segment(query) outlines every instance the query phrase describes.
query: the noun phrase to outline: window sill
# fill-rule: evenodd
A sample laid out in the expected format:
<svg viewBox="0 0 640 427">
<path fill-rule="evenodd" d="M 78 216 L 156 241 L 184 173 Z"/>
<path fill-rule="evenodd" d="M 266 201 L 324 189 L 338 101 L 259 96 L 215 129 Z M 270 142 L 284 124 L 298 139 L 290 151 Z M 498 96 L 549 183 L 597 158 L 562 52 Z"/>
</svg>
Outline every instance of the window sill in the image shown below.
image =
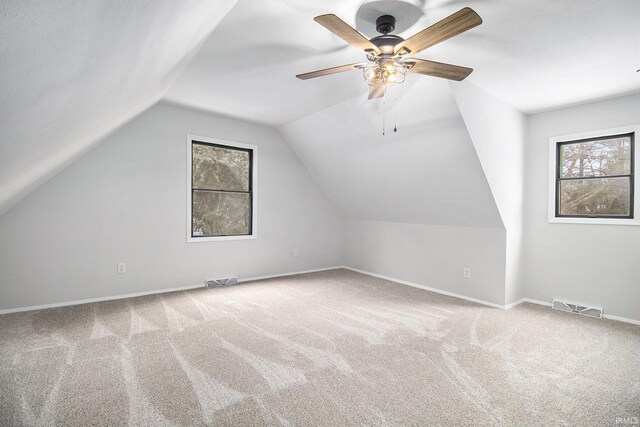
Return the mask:
<svg viewBox="0 0 640 427">
<path fill-rule="evenodd" d="M 222 236 L 200 237 L 187 237 L 187 243 L 196 243 L 207 242 L 222 241 L 245 240 L 252 240 L 257 238 L 256 234 L 251 235 L 229 236 Z"/>
<path fill-rule="evenodd" d="M 574 224 L 585 224 L 608 225 L 640 225 L 640 219 L 626 219 L 604 218 L 563 218 L 551 217 L 547 219 L 549 223 Z"/>
</svg>

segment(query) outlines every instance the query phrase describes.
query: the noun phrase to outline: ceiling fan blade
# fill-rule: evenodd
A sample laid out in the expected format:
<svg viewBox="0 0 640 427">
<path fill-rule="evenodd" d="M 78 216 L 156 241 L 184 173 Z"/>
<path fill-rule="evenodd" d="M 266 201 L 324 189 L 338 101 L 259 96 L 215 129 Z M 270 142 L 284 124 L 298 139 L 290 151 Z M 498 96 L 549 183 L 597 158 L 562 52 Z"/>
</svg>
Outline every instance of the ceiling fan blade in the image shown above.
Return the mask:
<svg viewBox="0 0 640 427">
<path fill-rule="evenodd" d="M 365 63 L 355 63 L 351 64 L 333 67 L 314 71 L 297 75 L 296 77 L 303 80 L 324 76 L 351 70 L 359 68 L 365 65 Z"/>
<path fill-rule="evenodd" d="M 337 16 L 333 14 L 326 14 L 315 17 L 314 20 L 341 38 L 354 47 L 367 51 L 372 51 L 379 54 L 378 48 L 365 37 L 365 36 L 349 25 Z"/>
<path fill-rule="evenodd" d="M 459 11 L 421 31 L 404 41 L 395 46 L 395 54 L 402 55 L 415 54 L 427 48 L 464 32 L 481 24 L 482 20 L 480 16 L 470 8 L 466 7 Z"/>
<path fill-rule="evenodd" d="M 472 68 L 465 67 L 449 64 L 415 58 L 411 58 L 404 62 L 408 72 L 411 72 L 458 81 L 461 81 L 470 75 L 473 70 Z"/>
<path fill-rule="evenodd" d="M 380 85 L 376 85 L 370 86 L 370 89 L 368 97 L 369 100 L 380 98 L 384 97 L 386 89 L 386 86 L 383 84 L 378 84 Z"/>
</svg>

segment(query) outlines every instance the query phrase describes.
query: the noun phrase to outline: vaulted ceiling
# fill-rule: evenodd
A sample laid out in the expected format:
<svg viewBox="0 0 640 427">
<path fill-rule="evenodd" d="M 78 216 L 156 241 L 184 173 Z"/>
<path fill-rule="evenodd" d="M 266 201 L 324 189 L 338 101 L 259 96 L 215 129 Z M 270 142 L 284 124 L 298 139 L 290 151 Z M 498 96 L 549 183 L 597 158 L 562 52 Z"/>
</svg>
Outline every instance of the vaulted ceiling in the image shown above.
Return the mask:
<svg viewBox="0 0 640 427">
<path fill-rule="evenodd" d="M 428 163 L 424 169 L 399 170 L 407 158 L 392 149 L 394 143 L 416 156 L 440 158 L 432 141 L 438 138 L 454 141 L 440 159 L 461 158 L 471 176 L 461 175 L 460 189 L 477 206 L 490 206 L 475 219 L 461 218 L 456 223 L 494 224 L 495 208 L 476 179 L 479 165 L 471 160 L 472 148 L 446 81 L 413 75 L 386 102 L 366 102 L 367 87 L 358 71 L 307 81 L 295 79 L 297 73 L 363 60 L 363 55 L 313 21 L 313 16 L 334 12 L 369 36 L 374 36 L 369 14 L 374 9 L 397 11 L 400 35 L 406 37 L 465 6 L 473 7 L 485 20 L 481 26 L 421 53 L 419 57 L 474 67 L 470 82 L 525 113 L 640 90 L 640 33 L 638 0 L 408 0 L 400 1 L 324 0 L 183 0 L 129 1 L 7 0 L 0 3 L 0 214 L 101 141 L 105 136 L 159 100 L 277 126 L 338 207 L 350 216 L 413 222 L 425 217 L 441 221 L 424 200 L 413 211 L 393 209 L 392 189 L 408 185 L 445 203 L 450 202 L 433 186 L 434 176 L 446 181 L 447 175 L 437 175 L 442 163 Z M 376 199 L 361 200 L 356 187 L 341 184 L 347 179 L 379 186 L 390 198 L 373 210 Z M 366 161 L 370 169 L 362 176 L 343 176 L 336 165 L 347 166 Z M 397 114 L 400 133 L 381 139 L 382 118 L 389 120 Z M 470 207 L 461 201 L 451 211 Z M 375 170 L 388 179 L 370 175 Z"/>
<path fill-rule="evenodd" d="M 448 83 L 437 79 L 420 79 L 409 83 L 401 91 L 391 90 L 386 103 L 367 101 L 366 97 L 360 96 L 304 117 L 280 128 L 281 132 L 333 204 L 345 218 L 393 222 L 490 227 L 501 227 L 502 223 L 488 184 Z"/>
<path fill-rule="evenodd" d="M 307 81 L 296 80 L 295 74 L 364 60 L 364 55 L 313 21 L 313 17 L 325 13 L 335 13 L 369 37 L 378 35 L 371 24 L 362 18 L 370 9 L 387 10 L 397 15 L 399 34 L 405 38 L 466 6 L 472 7 L 484 19 L 482 25 L 420 53 L 417 57 L 468 66 L 475 69 L 468 80 L 523 112 L 529 113 L 560 106 L 637 90 L 640 84 L 640 25 L 636 24 L 640 11 L 640 2 L 636 0 L 410 0 L 395 1 L 329 0 L 239 0 L 236 6 L 220 24 L 198 54 L 166 94 L 165 99 L 180 104 L 275 125 L 281 125 L 354 97 L 366 97 L 367 88 L 360 73 L 355 71 Z M 410 74 L 409 79 L 426 78 Z M 415 22 L 408 28 L 405 21 Z"/>
<path fill-rule="evenodd" d="M 218 23 L 235 4 L 235 0 L 202 1 L 198 0 L 113 1 L 93 0 L 76 1 L 70 0 L 3 0 L 0 4 L 0 214 L 42 183 L 81 156 L 112 131 L 158 101 Z"/>
</svg>

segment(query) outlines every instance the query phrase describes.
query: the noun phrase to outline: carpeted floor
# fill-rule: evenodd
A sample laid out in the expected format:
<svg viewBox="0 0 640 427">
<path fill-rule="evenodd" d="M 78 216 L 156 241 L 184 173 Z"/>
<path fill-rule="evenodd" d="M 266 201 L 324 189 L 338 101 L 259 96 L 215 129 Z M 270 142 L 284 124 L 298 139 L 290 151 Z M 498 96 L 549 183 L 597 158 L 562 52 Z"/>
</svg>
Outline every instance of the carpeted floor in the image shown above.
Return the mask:
<svg viewBox="0 0 640 427">
<path fill-rule="evenodd" d="M 640 416 L 640 326 L 586 318 L 526 303 L 506 312 L 344 270 L 334 270 L 209 290 L 205 289 L 0 316 L 0 426 L 27 425 L 309 425 L 616 425 Z"/>
</svg>

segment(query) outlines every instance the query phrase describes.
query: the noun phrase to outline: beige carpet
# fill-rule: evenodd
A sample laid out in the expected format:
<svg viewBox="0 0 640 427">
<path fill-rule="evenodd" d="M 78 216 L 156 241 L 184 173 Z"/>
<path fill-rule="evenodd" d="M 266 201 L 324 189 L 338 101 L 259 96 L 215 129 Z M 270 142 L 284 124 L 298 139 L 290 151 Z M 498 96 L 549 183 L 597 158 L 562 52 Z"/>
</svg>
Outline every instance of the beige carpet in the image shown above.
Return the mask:
<svg viewBox="0 0 640 427">
<path fill-rule="evenodd" d="M 611 425 L 640 416 L 640 326 L 587 318 L 527 304 L 506 312 L 344 270 L 335 270 L 209 290 L 205 289 L 0 316 L 0 426 L 27 425 L 330 425 Z"/>
</svg>

